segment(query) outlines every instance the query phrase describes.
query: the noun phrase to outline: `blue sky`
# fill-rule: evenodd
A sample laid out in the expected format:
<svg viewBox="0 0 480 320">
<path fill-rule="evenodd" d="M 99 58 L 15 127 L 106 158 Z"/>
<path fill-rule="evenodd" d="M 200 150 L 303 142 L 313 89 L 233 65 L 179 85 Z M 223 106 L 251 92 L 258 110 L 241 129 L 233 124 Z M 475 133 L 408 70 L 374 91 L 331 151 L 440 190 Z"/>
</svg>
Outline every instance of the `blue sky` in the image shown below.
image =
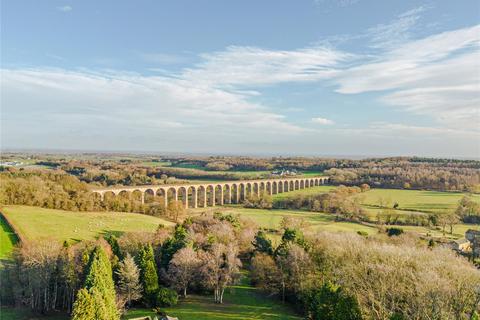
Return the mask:
<svg viewBox="0 0 480 320">
<path fill-rule="evenodd" d="M 480 157 L 480 8 L 477 1 L 376 1 L 356 0 L 254 1 L 32 1 L 2 1 L 1 12 L 1 146 L 5 149 L 15 148 L 210 153 L 276 155 L 407 155 L 457 157 Z"/>
</svg>

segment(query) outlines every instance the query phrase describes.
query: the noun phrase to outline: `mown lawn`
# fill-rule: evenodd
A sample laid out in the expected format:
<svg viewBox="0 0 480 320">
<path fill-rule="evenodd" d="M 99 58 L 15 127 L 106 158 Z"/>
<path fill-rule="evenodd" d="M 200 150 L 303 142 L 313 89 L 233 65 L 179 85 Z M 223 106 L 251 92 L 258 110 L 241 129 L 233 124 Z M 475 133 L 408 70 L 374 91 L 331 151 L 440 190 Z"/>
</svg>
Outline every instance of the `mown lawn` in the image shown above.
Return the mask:
<svg viewBox="0 0 480 320">
<path fill-rule="evenodd" d="M 172 222 L 155 217 L 133 213 L 109 212 L 78 212 L 40 208 L 27 206 L 4 206 L 1 210 L 7 217 L 21 237 L 30 240 L 35 240 L 46 238 L 62 241 L 67 240 L 71 241 L 92 240 L 103 234 L 113 233 L 118 235 L 124 232 L 135 231 L 155 231 L 160 223 L 166 226 L 173 226 Z"/>
<path fill-rule="evenodd" d="M 0 217 L 0 259 L 8 259 L 13 249 L 13 246 L 18 242 L 18 238 L 14 232 L 10 227 L 5 220 L 1 214 Z"/>
<path fill-rule="evenodd" d="M 248 284 L 247 279 L 243 278 L 241 284 L 226 290 L 224 298 L 224 303 L 220 305 L 213 302 L 213 296 L 190 295 L 187 299 L 181 300 L 177 306 L 163 309 L 170 316 L 177 317 L 181 320 L 255 320 L 261 319 L 270 320 L 286 320 L 301 319 L 288 305 L 283 305 L 277 300 L 267 297 L 255 288 Z M 138 309 L 134 310 L 130 310 L 124 319 L 129 319 L 142 316 L 155 315 L 152 311 L 144 309 Z"/>
</svg>

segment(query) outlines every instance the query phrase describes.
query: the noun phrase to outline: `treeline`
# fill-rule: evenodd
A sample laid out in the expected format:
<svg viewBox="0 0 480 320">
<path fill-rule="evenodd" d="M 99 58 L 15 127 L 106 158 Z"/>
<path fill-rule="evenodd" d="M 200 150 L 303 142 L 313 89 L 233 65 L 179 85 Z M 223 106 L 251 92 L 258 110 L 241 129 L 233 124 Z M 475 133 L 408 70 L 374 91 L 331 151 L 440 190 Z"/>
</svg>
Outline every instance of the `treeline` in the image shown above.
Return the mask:
<svg viewBox="0 0 480 320">
<path fill-rule="evenodd" d="M 258 287 L 270 294 L 293 303 L 306 312 L 307 319 L 476 319 L 478 315 L 480 294 L 477 289 L 480 284 L 480 273 L 464 259 L 458 257 L 447 248 L 429 248 L 420 244 L 406 235 L 389 237 L 366 238 L 355 234 L 337 233 L 322 233 L 309 236 L 305 236 L 289 222 L 285 228 L 281 243 L 275 248 L 263 233 L 257 233 L 254 243 L 255 249 L 251 264 L 252 279 Z"/>
<path fill-rule="evenodd" d="M 55 167 L 77 177 L 80 180 L 92 184 L 105 186 L 124 185 L 128 186 L 141 185 L 152 185 L 181 183 L 186 180 L 193 179 L 228 180 L 240 180 L 246 178 L 236 172 L 218 172 L 214 169 L 207 167 L 202 170 L 194 168 L 176 167 L 174 162 L 172 166 L 148 166 L 139 161 L 135 162 L 129 161 L 85 161 L 76 160 L 62 163 Z M 265 177 L 264 173 L 252 173 L 247 176 L 250 180 Z M 181 166 L 183 164 L 179 163 L 177 165 Z"/>
<path fill-rule="evenodd" d="M 142 203 L 140 195 L 135 193 L 130 197 L 126 195 L 110 196 L 106 196 L 102 202 L 98 195 L 91 192 L 87 183 L 81 181 L 77 178 L 60 171 L 38 170 L 30 171 L 24 170 L 22 171 L 9 171 L 0 173 L 0 204 L 7 205 L 22 205 L 37 206 L 52 209 L 57 209 L 73 211 L 109 211 L 132 212 L 142 213 L 157 216 L 167 216 L 175 219 L 184 214 L 183 207 L 176 202 L 171 202 L 165 209 L 163 198 L 159 197 L 155 199 L 150 195 L 145 195 L 145 203 Z"/>
<path fill-rule="evenodd" d="M 406 166 L 402 167 L 396 166 L 354 168 L 356 169 L 329 169 L 324 173 L 331 177 L 331 181 L 335 184 L 356 185 L 367 183 L 374 187 L 405 189 L 428 189 L 440 191 L 456 191 L 479 192 L 480 178 L 480 172 L 478 169 L 466 168 L 453 168 L 447 167 L 443 168 L 423 166 Z"/>
<path fill-rule="evenodd" d="M 324 172 L 334 178 L 334 182 L 338 184 L 357 185 L 367 183 L 374 187 L 427 189 L 457 191 L 474 191 L 479 192 L 480 178 L 480 161 L 472 160 L 444 159 L 409 157 L 375 158 L 358 160 L 344 159 L 300 158 L 264 158 L 230 157 L 188 158 L 169 159 L 172 163 L 180 165 L 185 164 L 192 164 L 212 170 L 259 170 L 292 169 L 303 171 L 315 171 Z"/>
<path fill-rule="evenodd" d="M 0 204 L 16 204 L 38 206 L 48 208 L 78 211 L 91 211 L 100 209 L 99 205 L 89 191 L 88 185 L 69 175 L 46 170 L 44 171 L 24 171 L 4 172 L 0 173 Z"/>
</svg>

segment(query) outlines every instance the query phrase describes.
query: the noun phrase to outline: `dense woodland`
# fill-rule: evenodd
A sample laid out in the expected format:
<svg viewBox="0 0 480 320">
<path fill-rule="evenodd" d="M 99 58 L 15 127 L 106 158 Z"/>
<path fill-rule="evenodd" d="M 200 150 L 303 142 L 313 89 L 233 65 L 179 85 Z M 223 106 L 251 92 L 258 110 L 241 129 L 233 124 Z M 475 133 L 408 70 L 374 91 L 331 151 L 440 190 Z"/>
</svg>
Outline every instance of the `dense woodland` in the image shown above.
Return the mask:
<svg viewBox="0 0 480 320">
<path fill-rule="evenodd" d="M 72 313 L 72 319 L 119 319 L 120 314 L 132 306 L 159 308 L 176 304 L 180 296 L 186 296 L 191 293 L 209 294 L 215 302 L 222 303 L 225 289 L 239 280 L 241 267 L 249 269 L 252 282 L 267 294 L 294 306 L 309 319 L 472 319 L 478 311 L 480 275 L 472 265 L 446 248 L 432 248 L 407 236 L 389 237 L 385 235 L 369 238 L 357 235 L 321 233 L 314 235 L 302 234 L 301 222 L 290 219 L 283 222 L 282 237 L 278 246 L 273 246 L 264 231 L 258 229 L 253 222 L 222 214 L 205 214 L 190 219 L 170 230 L 160 227 L 156 233 L 127 233 L 118 238 L 111 236 L 101 240 L 70 245 L 46 241 L 35 243 L 24 243 L 15 253 L 13 262 L 3 270 L 2 303 L 28 306 L 39 312 L 57 309 Z"/>
</svg>

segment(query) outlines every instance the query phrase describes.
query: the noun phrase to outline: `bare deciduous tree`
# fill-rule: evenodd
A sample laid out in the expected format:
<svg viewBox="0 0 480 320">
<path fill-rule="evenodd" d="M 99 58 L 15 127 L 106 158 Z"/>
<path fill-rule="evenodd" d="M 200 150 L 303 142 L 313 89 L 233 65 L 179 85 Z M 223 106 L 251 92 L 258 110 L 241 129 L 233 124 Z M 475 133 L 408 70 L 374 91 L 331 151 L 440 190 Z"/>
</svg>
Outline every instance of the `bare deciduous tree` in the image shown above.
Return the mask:
<svg viewBox="0 0 480 320">
<path fill-rule="evenodd" d="M 168 269 L 168 277 L 171 283 L 174 288 L 183 292 L 183 296 L 187 298 L 187 291 L 188 287 L 195 277 L 196 271 L 199 267 L 200 263 L 197 253 L 194 249 L 190 247 L 185 248 L 181 249 L 175 254 L 170 262 Z"/>
</svg>

